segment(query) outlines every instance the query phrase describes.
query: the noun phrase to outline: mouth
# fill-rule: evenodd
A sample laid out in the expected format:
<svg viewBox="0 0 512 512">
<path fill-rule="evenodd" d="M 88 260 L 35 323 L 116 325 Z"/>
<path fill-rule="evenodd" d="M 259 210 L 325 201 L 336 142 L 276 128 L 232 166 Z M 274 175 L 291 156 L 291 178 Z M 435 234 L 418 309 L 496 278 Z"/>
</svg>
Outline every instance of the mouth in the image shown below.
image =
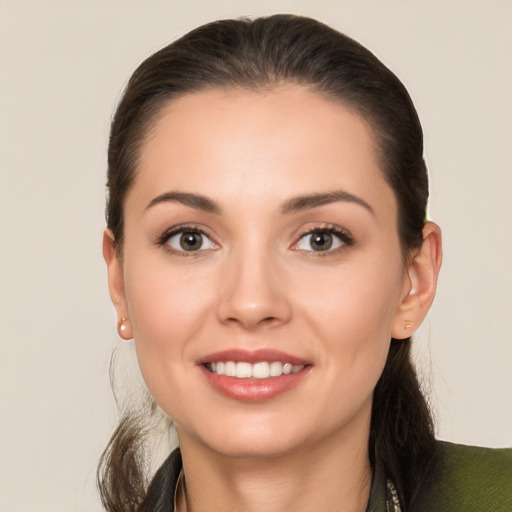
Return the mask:
<svg viewBox="0 0 512 512">
<path fill-rule="evenodd" d="M 232 399 L 249 402 L 263 402 L 291 390 L 300 384 L 310 372 L 313 365 L 302 359 L 279 351 L 263 349 L 250 352 L 236 349 L 221 352 L 207 356 L 198 363 L 211 387 L 225 396 Z"/>
<path fill-rule="evenodd" d="M 262 379 L 275 378 L 284 375 L 296 374 L 305 368 L 306 364 L 298 365 L 293 365 L 292 363 L 277 361 L 262 361 L 252 364 L 248 362 L 221 361 L 204 364 L 211 373 L 218 375 L 240 379 Z"/>
</svg>

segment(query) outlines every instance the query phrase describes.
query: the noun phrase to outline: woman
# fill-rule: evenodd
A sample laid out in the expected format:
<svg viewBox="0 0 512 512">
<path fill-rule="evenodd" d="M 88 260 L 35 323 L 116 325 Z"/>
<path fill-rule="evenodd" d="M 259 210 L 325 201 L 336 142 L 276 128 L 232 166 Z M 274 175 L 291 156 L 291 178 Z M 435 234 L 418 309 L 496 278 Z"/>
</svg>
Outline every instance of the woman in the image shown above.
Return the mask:
<svg viewBox="0 0 512 512">
<path fill-rule="evenodd" d="M 433 300 L 441 259 L 441 234 L 437 225 L 425 220 L 428 186 L 419 120 L 405 88 L 387 68 L 358 43 L 311 19 L 289 16 L 276 16 L 253 20 L 227 20 L 200 27 L 147 59 L 131 77 L 112 124 L 109 153 L 107 224 L 103 247 L 121 338 L 134 339 L 140 370 L 155 402 L 175 424 L 181 448 L 170 455 L 146 489 L 141 458 L 143 426 L 129 416 L 123 418 L 102 459 L 98 478 L 104 504 L 108 511 L 299 510 L 338 511 L 509 510 L 511 504 L 512 460 L 510 451 L 488 450 L 436 443 L 431 418 L 410 360 L 411 333 L 421 324 Z"/>
</svg>

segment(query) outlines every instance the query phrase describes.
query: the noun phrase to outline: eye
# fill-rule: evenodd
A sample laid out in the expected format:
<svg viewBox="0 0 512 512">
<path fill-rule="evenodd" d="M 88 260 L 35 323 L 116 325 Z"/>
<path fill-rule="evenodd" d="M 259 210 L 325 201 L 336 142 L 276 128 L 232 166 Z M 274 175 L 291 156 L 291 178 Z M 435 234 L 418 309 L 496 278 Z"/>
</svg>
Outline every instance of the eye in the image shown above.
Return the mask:
<svg viewBox="0 0 512 512">
<path fill-rule="evenodd" d="M 173 250 L 179 252 L 195 252 L 203 250 L 212 249 L 216 248 L 216 244 L 204 233 L 196 229 L 183 229 L 180 231 L 176 231 L 167 236 L 164 242 L 167 245 Z"/>
<path fill-rule="evenodd" d="M 318 229 L 303 235 L 296 244 L 294 248 L 304 251 L 325 252 L 332 251 L 344 245 L 352 245 L 352 238 L 345 232 L 332 229 Z"/>
</svg>

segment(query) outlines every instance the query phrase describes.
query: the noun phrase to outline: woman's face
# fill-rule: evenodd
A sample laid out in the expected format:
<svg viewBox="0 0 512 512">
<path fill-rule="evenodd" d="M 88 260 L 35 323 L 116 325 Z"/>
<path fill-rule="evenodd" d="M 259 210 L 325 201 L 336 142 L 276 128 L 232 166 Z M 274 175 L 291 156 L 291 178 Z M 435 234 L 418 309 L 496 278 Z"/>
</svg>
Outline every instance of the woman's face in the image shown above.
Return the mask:
<svg viewBox="0 0 512 512">
<path fill-rule="evenodd" d="M 398 238 L 396 201 L 379 168 L 369 127 L 358 115 L 301 87 L 289 85 L 264 93 L 218 90 L 186 95 L 166 105 L 141 151 L 135 181 L 125 200 L 125 234 L 122 265 L 116 261 L 111 265 L 111 291 L 120 316 L 126 316 L 145 383 L 161 408 L 175 421 L 182 445 L 195 443 L 229 455 L 273 455 L 342 439 L 364 443 L 367 439 L 373 390 L 384 366 L 390 342 L 400 316 L 400 306 L 411 287 Z"/>
</svg>

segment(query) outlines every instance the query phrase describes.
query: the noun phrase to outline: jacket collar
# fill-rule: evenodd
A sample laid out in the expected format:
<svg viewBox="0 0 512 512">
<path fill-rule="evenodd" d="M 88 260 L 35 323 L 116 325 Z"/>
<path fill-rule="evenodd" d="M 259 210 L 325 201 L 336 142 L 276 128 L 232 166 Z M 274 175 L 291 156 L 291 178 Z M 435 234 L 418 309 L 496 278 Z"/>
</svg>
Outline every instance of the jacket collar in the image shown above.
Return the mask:
<svg viewBox="0 0 512 512">
<path fill-rule="evenodd" d="M 176 449 L 169 456 L 160 468 L 151 483 L 147 496 L 139 510 L 141 512 L 175 512 L 175 493 L 182 468 L 182 462 L 180 450 Z M 387 497 L 389 490 L 389 484 L 382 464 L 378 461 L 375 468 L 367 511 L 368 512 L 390 512 L 394 509 L 388 509 L 387 504 Z"/>
</svg>

